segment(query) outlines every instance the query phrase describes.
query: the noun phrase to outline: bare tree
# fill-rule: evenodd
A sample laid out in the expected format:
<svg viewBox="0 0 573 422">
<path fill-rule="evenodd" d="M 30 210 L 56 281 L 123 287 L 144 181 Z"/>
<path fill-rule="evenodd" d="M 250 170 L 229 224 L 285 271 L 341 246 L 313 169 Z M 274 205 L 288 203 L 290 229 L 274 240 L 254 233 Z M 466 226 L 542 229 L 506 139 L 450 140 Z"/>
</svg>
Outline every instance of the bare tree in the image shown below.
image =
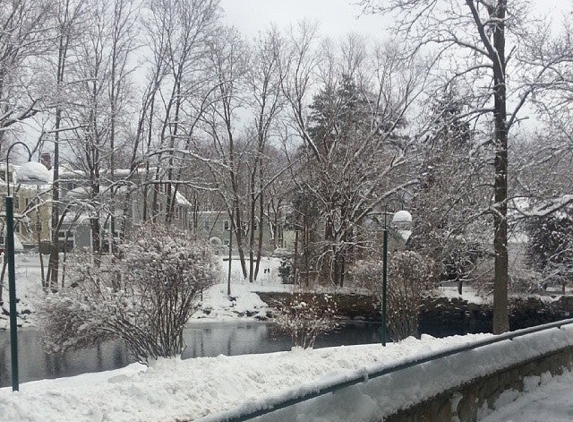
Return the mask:
<svg viewBox="0 0 573 422">
<path fill-rule="evenodd" d="M 241 263 L 243 278 L 249 277 L 245 259 L 245 239 L 246 233 L 244 204 L 245 190 L 246 183 L 240 178 L 244 177 L 247 150 L 245 139 L 239 137 L 240 130 L 237 113 L 242 109 L 244 100 L 242 96 L 247 68 L 248 50 L 244 41 L 235 29 L 227 28 L 220 35 L 212 41 L 208 63 L 214 85 L 208 107 L 203 118 L 203 129 L 210 143 L 208 159 L 205 163 L 220 194 L 229 215 L 233 217 L 234 235 Z"/>
<path fill-rule="evenodd" d="M 36 78 L 34 62 L 36 58 L 46 55 L 50 48 L 49 37 L 50 19 L 53 2 L 43 1 L 17 0 L 12 2 L 3 3 L 0 13 L 0 25 L 2 29 L 0 33 L 0 148 L 4 147 L 7 130 L 37 114 L 42 108 L 43 92 Z"/>
<path fill-rule="evenodd" d="M 116 139 L 120 133 L 122 139 L 129 140 L 127 126 L 130 101 L 130 78 L 133 67 L 130 56 L 134 51 L 134 26 L 137 18 L 133 2 L 119 0 L 96 0 L 86 5 L 84 21 L 90 24 L 82 26 L 81 37 L 75 39 L 69 53 L 75 62 L 67 68 L 64 84 L 68 102 L 63 119 L 74 135 L 68 137 L 67 159 L 80 179 L 85 183 L 92 236 L 92 250 L 98 255 L 106 241 L 112 247 L 112 234 L 115 229 L 116 206 L 114 202 L 117 181 L 115 175 L 118 158 L 117 150 L 124 145 Z M 63 216 L 53 221 L 53 237 L 58 236 L 58 230 Z M 102 236 L 105 226 L 111 227 L 110 236 Z M 53 265 L 52 278 L 57 277 L 57 266 Z M 57 265 L 57 258 L 52 261 Z M 57 248 L 53 253 L 58 254 Z"/>
<path fill-rule="evenodd" d="M 270 140 L 273 128 L 284 103 L 281 90 L 282 80 L 279 63 L 283 40 L 276 29 L 272 29 L 265 34 L 261 35 L 254 45 L 254 51 L 247 77 L 247 94 L 250 107 L 253 111 L 253 121 L 252 128 L 248 133 L 253 139 L 253 151 L 248 165 L 249 171 L 249 256 L 250 260 L 249 275 L 250 282 L 255 280 L 258 274 L 262 252 L 265 215 L 265 198 L 269 187 L 285 165 L 272 166 L 276 161 L 269 160 Z"/>
<path fill-rule="evenodd" d="M 254 282 L 258 274 L 263 247 L 266 195 L 275 180 L 284 170 L 285 164 L 270 159 L 269 154 L 276 152 L 272 144 L 277 125 L 284 102 L 281 89 L 282 75 L 279 64 L 283 41 L 277 30 L 273 29 L 261 34 L 250 45 L 233 29 L 226 29 L 213 41 L 210 58 L 211 80 L 216 81 L 209 96 L 203 122 L 204 139 L 208 139 L 211 145 L 207 150 L 207 154 L 197 158 L 209 171 L 212 181 L 218 190 L 224 207 L 233 223 L 234 236 L 244 277 Z M 203 149 L 197 146 L 196 151 Z"/>
<path fill-rule="evenodd" d="M 390 195 L 405 189 L 416 182 L 415 177 L 409 176 L 407 171 L 409 138 L 401 132 L 405 126 L 407 113 L 421 92 L 424 78 L 420 66 L 415 60 L 403 61 L 394 49 L 384 45 L 368 53 L 366 47 L 351 36 L 342 47 L 337 60 L 330 56 L 322 63 L 311 46 L 313 38 L 311 29 L 304 25 L 298 37 L 294 38 L 290 59 L 285 69 L 286 75 L 284 89 L 291 108 L 293 123 L 305 146 L 299 152 L 303 170 L 300 174 L 299 189 L 307 199 L 315 202 L 324 220 L 324 234 L 319 237 L 324 244 L 313 269 L 327 276 L 335 284 L 343 286 L 348 258 L 360 239 L 359 226 L 365 216 Z M 318 83 L 312 74 L 318 69 L 326 78 Z M 307 98 L 317 90 L 311 102 Z M 372 63 L 365 62 L 367 57 L 372 57 Z"/>
<path fill-rule="evenodd" d="M 490 203 L 487 199 L 490 193 L 489 181 L 489 168 L 484 163 L 483 157 L 475 151 L 476 140 L 471 129 L 470 120 L 463 96 L 452 87 L 447 90 L 440 92 L 428 106 L 428 130 L 416 146 L 420 150 L 418 172 L 420 181 L 411 201 L 412 212 L 415 217 L 411 236 L 408 242 L 410 248 L 435 260 L 437 281 L 457 282 L 460 295 L 464 281 L 474 280 L 477 276 L 477 262 L 489 255 L 484 245 L 488 243 L 487 228 L 491 223 L 488 214 L 484 212 L 484 204 Z"/>
<path fill-rule="evenodd" d="M 219 24 L 218 0 L 167 0 L 160 2 L 148 2 L 144 19 L 147 35 L 152 51 L 150 66 L 153 75 L 150 79 L 146 118 L 147 149 L 151 155 L 146 159 L 146 167 L 152 187 L 150 194 L 145 196 L 147 203 L 144 207 L 145 219 L 172 221 L 182 175 L 188 163 L 185 159 L 185 153 L 190 149 L 195 137 L 196 127 L 203 113 L 205 97 L 209 89 L 206 70 L 208 43 L 216 32 Z M 165 192 L 165 201 L 160 204 L 159 197 L 160 188 Z"/>
<path fill-rule="evenodd" d="M 52 240 L 50 252 L 48 271 L 48 281 L 45 287 L 56 288 L 59 280 L 59 227 L 61 226 L 59 173 L 60 169 L 60 146 L 62 135 L 67 129 L 63 119 L 63 113 L 69 102 L 66 94 L 67 72 L 70 65 L 70 52 L 77 44 L 81 28 L 85 23 L 86 4 L 80 1 L 76 2 L 68 0 L 64 0 L 55 4 L 54 19 L 55 23 L 56 61 L 52 64 L 55 75 L 53 79 L 53 93 L 51 97 L 51 106 L 48 110 L 49 127 L 45 129 L 45 134 L 40 138 L 38 148 L 44 151 L 45 138 L 53 136 L 53 153 L 52 168 L 53 176 L 51 228 Z M 53 110 L 53 118 L 49 112 Z"/>
<path fill-rule="evenodd" d="M 475 114 L 486 118 L 483 128 L 488 133 L 484 143 L 492 146 L 493 162 L 492 178 L 493 200 L 489 211 L 493 217 L 494 281 L 494 305 L 493 332 L 500 333 L 509 330 L 508 314 L 508 133 L 518 119 L 518 113 L 534 93 L 544 86 L 539 82 L 551 67 L 549 57 L 541 55 L 537 63 L 521 61 L 525 41 L 533 22 L 528 20 L 520 3 L 503 0 L 486 1 L 482 0 L 465 0 L 461 2 L 450 0 L 395 0 L 383 2 L 376 0 L 362 0 L 362 4 L 368 11 L 390 15 L 395 18 L 394 32 L 406 35 L 416 51 L 426 48 L 434 53 L 438 64 L 447 64 L 451 70 L 448 74 L 448 83 L 463 81 L 469 81 L 474 88 Z M 519 76 L 518 67 L 527 68 L 530 82 L 518 77 L 513 79 L 516 83 L 508 84 L 508 72 Z M 512 111 L 508 111 L 508 103 L 517 104 Z M 512 57 L 518 57 L 513 65 Z M 564 59 L 562 54 L 558 60 Z"/>
</svg>

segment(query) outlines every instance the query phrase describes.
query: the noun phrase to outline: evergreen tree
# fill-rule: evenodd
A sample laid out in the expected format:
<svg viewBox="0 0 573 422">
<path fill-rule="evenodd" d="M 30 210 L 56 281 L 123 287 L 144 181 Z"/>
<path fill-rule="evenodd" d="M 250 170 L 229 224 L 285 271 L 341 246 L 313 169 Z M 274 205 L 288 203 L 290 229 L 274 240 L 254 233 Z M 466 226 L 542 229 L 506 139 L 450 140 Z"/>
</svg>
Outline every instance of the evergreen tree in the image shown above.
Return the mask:
<svg viewBox="0 0 573 422">
<path fill-rule="evenodd" d="M 542 275 L 541 284 L 545 287 L 552 285 L 561 285 L 564 290 L 567 283 L 573 276 L 573 215 L 570 208 L 546 216 L 533 218 L 526 226 L 529 239 L 527 254 L 530 266 Z"/>
<path fill-rule="evenodd" d="M 472 137 L 468 121 L 463 118 L 464 106 L 455 91 L 448 91 L 433 104 L 432 129 L 431 134 L 421 144 L 422 156 L 420 167 L 421 178 L 419 187 L 412 202 L 413 213 L 415 214 L 413 234 L 410 243 L 412 248 L 434 260 L 438 281 L 457 281 L 460 294 L 464 280 L 470 279 L 479 258 L 484 253 L 481 244 L 486 241 L 480 238 L 476 233 L 484 232 L 475 228 L 483 221 L 475 217 L 479 214 L 479 207 L 486 192 L 481 193 L 479 187 L 481 176 L 471 157 Z"/>
<path fill-rule="evenodd" d="M 367 89 L 359 87 L 349 75 L 342 75 L 339 83 L 327 85 L 315 96 L 311 107 L 310 121 L 307 131 L 314 148 L 302 148 L 301 191 L 307 192 L 306 200 L 316 204 L 320 212 L 323 232 L 314 246 L 314 267 L 321 275 L 328 275 L 334 284 L 343 286 L 346 269 L 360 241 L 357 230 L 360 221 L 390 186 L 396 169 L 405 163 L 400 158 L 404 155 L 398 146 L 395 121 L 399 120 L 389 107 L 383 107 L 375 101 Z"/>
</svg>

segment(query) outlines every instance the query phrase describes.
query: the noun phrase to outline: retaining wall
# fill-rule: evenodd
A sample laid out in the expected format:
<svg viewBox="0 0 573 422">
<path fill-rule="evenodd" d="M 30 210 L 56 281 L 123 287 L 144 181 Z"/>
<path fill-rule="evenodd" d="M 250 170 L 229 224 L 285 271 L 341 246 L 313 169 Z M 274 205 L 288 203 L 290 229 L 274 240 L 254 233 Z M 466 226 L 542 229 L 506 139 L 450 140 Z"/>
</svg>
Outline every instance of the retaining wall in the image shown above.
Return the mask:
<svg viewBox="0 0 573 422">
<path fill-rule="evenodd" d="M 523 391 L 525 377 L 540 376 L 547 373 L 557 375 L 573 368 L 573 348 L 569 347 L 564 349 L 552 352 L 505 369 L 488 376 L 481 377 L 456 388 L 451 389 L 408 409 L 400 411 L 383 419 L 386 422 L 449 422 L 453 421 L 468 422 L 478 421 L 479 414 L 487 408 L 492 408 L 499 395 L 508 390 Z"/>
<path fill-rule="evenodd" d="M 460 345 L 417 354 L 413 357 L 371 366 L 363 371 L 338 374 L 305 387 L 286 391 L 274 397 L 248 403 L 224 413 L 201 418 L 201 422 L 284 422 L 300 421 L 311 422 L 371 422 L 375 421 L 398 422 L 463 422 L 476 421 L 491 408 L 501 393 L 510 390 L 518 392 L 523 390 L 525 378 L 549 373 L 559 374 L 573 367 L 573 319 L 542 325 L 494 336 L 489 336 Z"/>
</svg>

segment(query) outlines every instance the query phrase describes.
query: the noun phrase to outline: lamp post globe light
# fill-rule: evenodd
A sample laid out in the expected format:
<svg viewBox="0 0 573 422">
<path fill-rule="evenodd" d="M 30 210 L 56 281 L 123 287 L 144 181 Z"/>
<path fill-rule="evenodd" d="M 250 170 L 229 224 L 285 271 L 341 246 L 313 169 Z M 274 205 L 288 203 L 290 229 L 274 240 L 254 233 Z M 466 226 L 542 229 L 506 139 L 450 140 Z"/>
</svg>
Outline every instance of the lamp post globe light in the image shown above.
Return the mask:
<svg viewBox="0 0 573 422">
<path fill-rule="evenodd" d="M 388 206 L 393 202 L 398 202 L 401 209 L 392 215 L 391 225 L 397 227 L 397 233 L 401 236 L 404 241 L 407 241 L 411 233 L 410 228 L 412 220 L 411 214 L 409 212 L 402 209 L 403 205 L 402 201 L 396 198 L 391 198 L 384 203 L 384 208 L 383 213 L 384 217 L 383 234 L 382 276 L 382 292 L 381 315 L 382 321 L 381 328 L 381 341 L 383 346 L 386 347 L 387 329 L 387 301 L 388 279 L 387 261 L 388 257 L 388 228 L 387 224 Z"/>
<path fill-rule="evenodd" d="M 12 391 L 19 391 L 19 374 L 18 355 L 17 332 L 16 287 L 14 254 L 14 215 L 13 198 L 10 191 L 9 164 L 9 156 L 12 149 L 17 145 L 21 145 L 25 147 L 28 153 L 28 162 L 20 167 L 17 173 L 18 183 L 23 184 L 45 184 L 49 183 L 49 172 L 46 167 L 39 163 L 30 162 L 32 155 L 27 145 L 22 142 L 16 142 L 9 147 L 6 154 L 6 174 L 7 194 L 5 200 L 6 236 L 6 254 L 8 270 L 10 325 L 11 365 L 11 369 Z"/>
</svg>

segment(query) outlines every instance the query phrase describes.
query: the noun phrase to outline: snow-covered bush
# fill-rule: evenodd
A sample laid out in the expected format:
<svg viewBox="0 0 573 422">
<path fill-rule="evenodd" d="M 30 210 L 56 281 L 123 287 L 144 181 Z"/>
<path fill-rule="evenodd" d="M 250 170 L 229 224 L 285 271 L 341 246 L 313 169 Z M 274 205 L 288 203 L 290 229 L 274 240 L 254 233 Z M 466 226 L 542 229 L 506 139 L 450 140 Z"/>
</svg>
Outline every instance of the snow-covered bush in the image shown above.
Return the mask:
<svg viewBox="0 0 573 422">
<path fill-rule="evenodd" d="M 388 329 L 394 341 L 399 341 L 410 336 L 417 336 L 418 330 L 419 312 L 425 292 L 429 289 L 431 284 L 433 263 L 432 261 L 413 251 L 402 251 L 393 253 L 388 265 L 388 281 L 387 300 L 388 306 L 387 323 Z"/>
<path fill-rule="evenodd" d="M 132 239 L 120 245 L 120 259 L 115 262 L 109 257 L 97 261 L 88 255 L 78 255 L 69 270 L 70 286 L 48 296 L 39 309 L 41 328 L 45 345 L 48 351 L 61 352 L 87 347 L 104 340 L 117 339 L 123 342 L 137 359 L 142 361 L 181 354 L 185 347 L 183 336 L 184 325 L 195 311 L 201 291 L 215 283 L 218 277 L 218 263 L 209 245 L 205 242 L 189 238 L 189 234 L 167 226 L 147 225 L 140 228 Z"/>
<path fill-rule="evenodd" d="M 370 293 L 374 294 L 381 289 L 382 277 L 382 263 L 381 259 L 376 260 L 371 259 L 362 260 L 356 261 L 350 269 L 349 273 L 352 279 L 352 288 L 359 290 L 364 290 Z"/>
<path fill-rule="evenodd" d="M 391 254 L 388 260 L 387 277 L 387 328 L 393 340 L 398 341 L 410 336 L 417 336 L 419 310 L 425 293 L 431 288 L 433 261 L 413 251 L 399 251 Z M 351 270 L 355 284 L 368 290 L 382 302 L 382 264 L 380 260 L 364 260 L 356 263 Z"/>
<path fill-rule="evenodd" d="M 312 348 L 318 335 L 326 332 L 336 327 L 336 318 L 337 308 L 336 303 L 331 296 L 326 294 L 322 295 L 313 292 L 295 291 L 285 299 L 277 300 L 277 306 L 279 309 L 279 313 L 275 318 L 275 322 L 280 329 L 290 333 L 293 346 L 305 348 Z"/>
</svg>

